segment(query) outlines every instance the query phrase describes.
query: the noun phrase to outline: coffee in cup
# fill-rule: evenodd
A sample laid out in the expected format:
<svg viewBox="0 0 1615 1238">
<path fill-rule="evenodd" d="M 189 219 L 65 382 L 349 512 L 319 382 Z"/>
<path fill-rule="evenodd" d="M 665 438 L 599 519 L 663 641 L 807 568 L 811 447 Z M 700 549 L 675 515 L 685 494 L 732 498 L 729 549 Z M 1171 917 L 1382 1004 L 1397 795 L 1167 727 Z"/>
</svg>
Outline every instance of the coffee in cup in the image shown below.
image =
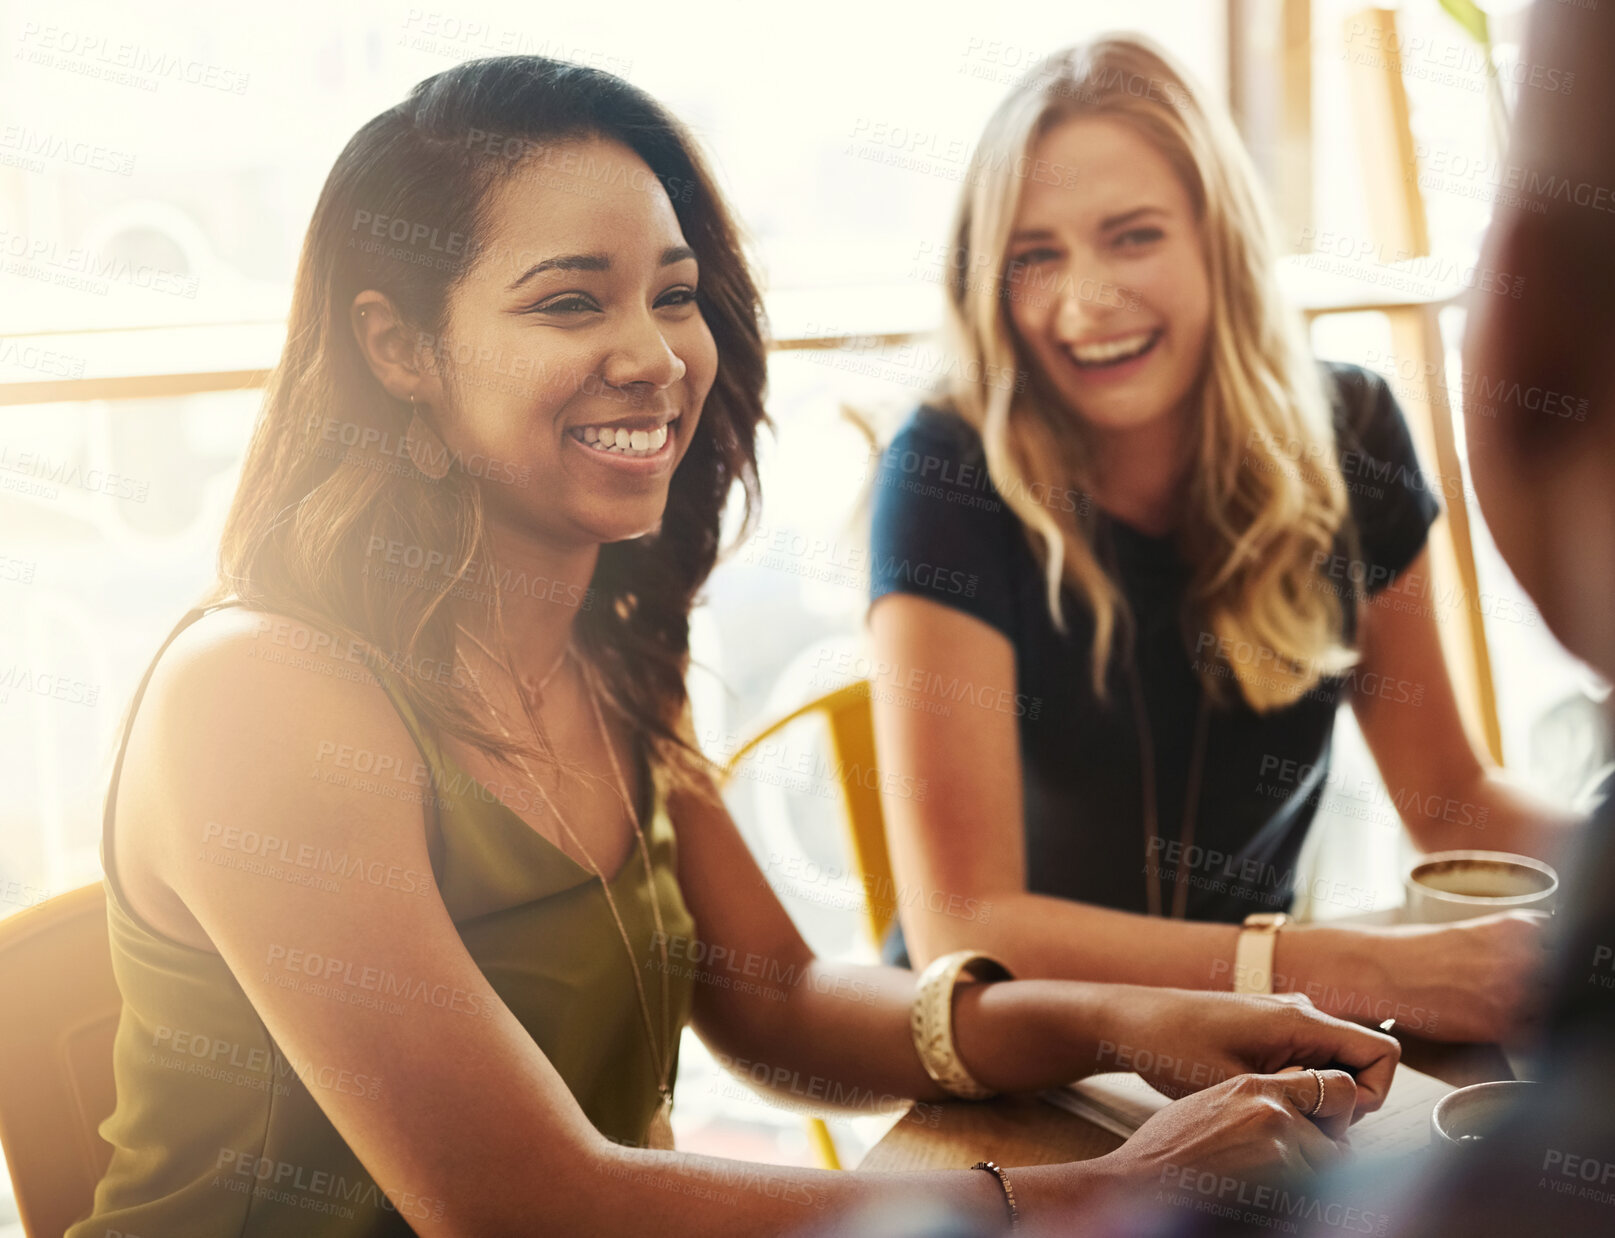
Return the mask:
<svg viewBox="0 0 1615 1238">
<path fill-rule="evenodd" d="M 1427 854 L 1414 863 L 1404 879 L 1407 897 L 1404 919 L 1417 923 L 1447 922 L 1509 910 L 1552 911 L 1558 888 L 1558 877 L 1550 866 L 1531 857 L 1496 851 L 1458 850 Z"/>
</svg>

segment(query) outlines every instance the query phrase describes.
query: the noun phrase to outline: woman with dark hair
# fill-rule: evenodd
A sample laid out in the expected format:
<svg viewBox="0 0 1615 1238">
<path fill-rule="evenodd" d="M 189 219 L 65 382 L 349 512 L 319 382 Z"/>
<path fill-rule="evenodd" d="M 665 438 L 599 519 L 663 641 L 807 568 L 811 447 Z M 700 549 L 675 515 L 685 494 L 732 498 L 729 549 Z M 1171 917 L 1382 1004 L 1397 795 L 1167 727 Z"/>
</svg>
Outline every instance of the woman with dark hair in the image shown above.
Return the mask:
<svg viewBox="0 0 1615 1238">
<path fill-rule="evenodd" d="M 720 513 L 736 483 L 756 501 L 755 433 L 763 418 L 765 354 L 759 302 L 728 212 L 688 135 L 653 99 L 613 76 L 533 56 L 468 62 L 427 80 L 352 138 L 326 180 L 300 261 L 284 357 L 270 385 L 223 540 L 219 589 L 166 640 L 136 695 L 108 795 L 102 840 L 113 962 L 125 1003 L 114 1049 L 119 1104 L 101 1129 L 114 1151 L 91 1215 L 69 1233 L 286 1235 L 697 1234 L 778 1233 L 905 1187 L 983 1223 L 1016 1212 L 1055 1217 L 1106 1183 L 1150 1177 L 1166 1162 L 1232 1170 L 1330 1163 L 1347 1122 L 1384 1098 L 1396 1043 L 1293 1002 L 1062 982 L 1006 983 L 992 961 L 961 951 L 924 975 L 816 961 L 789 921 L 725 812 L 691 735 L 685 686 L 690 608 L 719 551 Z M 1151 1054 L 1159 1086 L 1200 1090 L 1168 1107 L 1119 1152 L 1084 1165 L 887 1177 L 774 1168 L 762 1173 L 672 1152 L 668 1117 L 681 1027 L 689 1020 L 720 1052 L 815 1095 L 940 1098 L 1044 1087 L 1098 1069 L 1104 1043 Z"/>
</svg>

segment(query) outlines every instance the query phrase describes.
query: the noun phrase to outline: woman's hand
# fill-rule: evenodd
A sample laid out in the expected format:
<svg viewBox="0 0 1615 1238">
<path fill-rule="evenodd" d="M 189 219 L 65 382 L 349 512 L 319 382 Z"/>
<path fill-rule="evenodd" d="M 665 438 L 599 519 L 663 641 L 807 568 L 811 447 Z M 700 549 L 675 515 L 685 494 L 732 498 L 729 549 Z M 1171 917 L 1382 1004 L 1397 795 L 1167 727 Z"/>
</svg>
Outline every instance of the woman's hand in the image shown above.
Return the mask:
<svg viewBox="0 0 1615 1238">
<path fill-rule="evenodd" d="M 1359 972 L 1380 973 L 1380 991 L 1393 996 L 1417 1017 L 1402 1021 L 1409 1031 L 1428 1039 L 1465 1042 L 1506 1042 L 1519 1040 L 1541 1016 L 1546 980 L 1547 945 L 1543 930 L 1549 918 L 1542 913 L 1518 911 L 1495 914 L 1449 924 L 1399 926 L 1358 942 Z"/>
<path fill-rule="evenodd" d="M 1401 1050 L 1393 1037 L 1320 1012 L 1303 994 L 1243 995 L 1185 990 L 1126 987 L 1115 1006 L 1117 1022 L 1114 1038 L 1099 1043 L 1099 1069 L 1134 1070 L 1164 1095 L 1180 1097 L 1209 1088 L 1237 1075 L 1274 1073 L 1286 1067 L 1345 1067 L 1356 1075 L 1350 1120 L 1377 1109 L 1385 1100 Z"/>
<path fill-rule="evenodd" d="M 1100 1160 L 1134 1181 L 1174 1182 L 1187 1173 L 1213 1173 L 1256 1183 L 1324 1171 L 1338 1164 L 1348 1151 L 1337 1140 L 1361 1106 L 1358 1085 L 1346 1071 L 1328 1070 L 1317 1073 L 1248 1074 L 1235 1077 L 1164 1107 L 1143 1124 L 1123 1147 Z M 1321 1081 L 1324 1104 L 1315 1118 L 1307 1117 L 1318 1101 Z"/>
<path fill-rule="evenodd" d="M 1446 924 L 1369 928 L 1327 925 L 1304 926 L 1280 933 L 1275 960 L 1275 985 L 1301 991 L 1323 1010 L 1343 1018 L 1375 1022 L 1394 1016 L 1400 1030 L 1428 1040 L 1489 1043 L 1515 1041 L 1540 1018 L 1546 981 L 1547 944 L 1542 930 L 1548 918 L 1539 912 L 1512 911 Z"/>
<path fill-rule="evenodd" d="M 1132 1217 L 1145 1189 L 1170 1193 L 1182 1187 L 1223 1198 L 1231 1188 L 1243 1197 L 1248 1189 L 1296 1182 L 1333 1168 L 1352 1153 L 1341 1139 L 1361 1101 L 1352 1075 L 1340 1070 L 1296 1071 L 1237 1075 L 1165 1106 L 1143 1123 L 1120 1149 L 1092 1160 L 1012 1170 L 1025 1219 L 1040 1227 L 1055 1218 L 1085 1217 L 1100 1233 L 1110 1216 Z"/>
</svg>

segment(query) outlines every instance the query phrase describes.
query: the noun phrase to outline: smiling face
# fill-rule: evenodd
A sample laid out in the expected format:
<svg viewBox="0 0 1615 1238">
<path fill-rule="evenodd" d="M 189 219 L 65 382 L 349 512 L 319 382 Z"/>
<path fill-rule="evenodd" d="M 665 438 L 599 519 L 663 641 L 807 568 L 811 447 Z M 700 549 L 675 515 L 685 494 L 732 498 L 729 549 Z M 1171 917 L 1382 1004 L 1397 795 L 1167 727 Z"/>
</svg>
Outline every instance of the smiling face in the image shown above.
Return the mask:
<svg viewBox="0 0 1615 1238">
<path fill-rule="evenodd" d="M 550 147 L 495 190 L 476 262 L 453 293 L 441 356 L 447 411 L 433 423 L 460 460 L 493 462 L 468 471 L 479 477 L 490 516 L 563 547 L 619 541 L 652 532 L 661 520 L 672 474 L 688 448 L 718 368 L 715 343 L 695 299 L 699 270 L 667 195 L 645 162 L 621 143 L 594 138 Z"/>
<path fill-rule="evenodd" d="M 1064 169 L 1058 183 L 1029 179 L 1023 189 L 1006 256 L 1010 320 L 1024 354 L 1065 404 L 1097 431 L 1137 429 L 1182 410 L 1199 377 L 1207 347 L 1211 296 L 1200 232 L 1189 194 L 1164 156 L 1126 123 L 1106 117 L 1079 117 L 1057 124 L 1036 143 L 1030 159 Z"/>
</svg>

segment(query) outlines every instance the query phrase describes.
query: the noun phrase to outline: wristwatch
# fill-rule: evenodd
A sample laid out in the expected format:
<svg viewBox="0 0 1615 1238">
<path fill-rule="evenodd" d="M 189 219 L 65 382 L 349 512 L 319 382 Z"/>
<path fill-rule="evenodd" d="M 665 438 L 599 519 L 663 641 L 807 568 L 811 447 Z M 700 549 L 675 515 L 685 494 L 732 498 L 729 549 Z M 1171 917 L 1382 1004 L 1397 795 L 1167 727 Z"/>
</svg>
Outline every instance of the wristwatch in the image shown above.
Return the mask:
<svg viewBox="0 0 1615 1238">
<path fill-rule="evenodd" d="M 1273 961 L 1278 931 L 1291 920 L 1286 913 L 1253 913 L 1245 918 L 1238 938 L 1234 963 L 1233 989 L 1235 993 L 1269 994 L 1273 992 Z"/>
</svg>

